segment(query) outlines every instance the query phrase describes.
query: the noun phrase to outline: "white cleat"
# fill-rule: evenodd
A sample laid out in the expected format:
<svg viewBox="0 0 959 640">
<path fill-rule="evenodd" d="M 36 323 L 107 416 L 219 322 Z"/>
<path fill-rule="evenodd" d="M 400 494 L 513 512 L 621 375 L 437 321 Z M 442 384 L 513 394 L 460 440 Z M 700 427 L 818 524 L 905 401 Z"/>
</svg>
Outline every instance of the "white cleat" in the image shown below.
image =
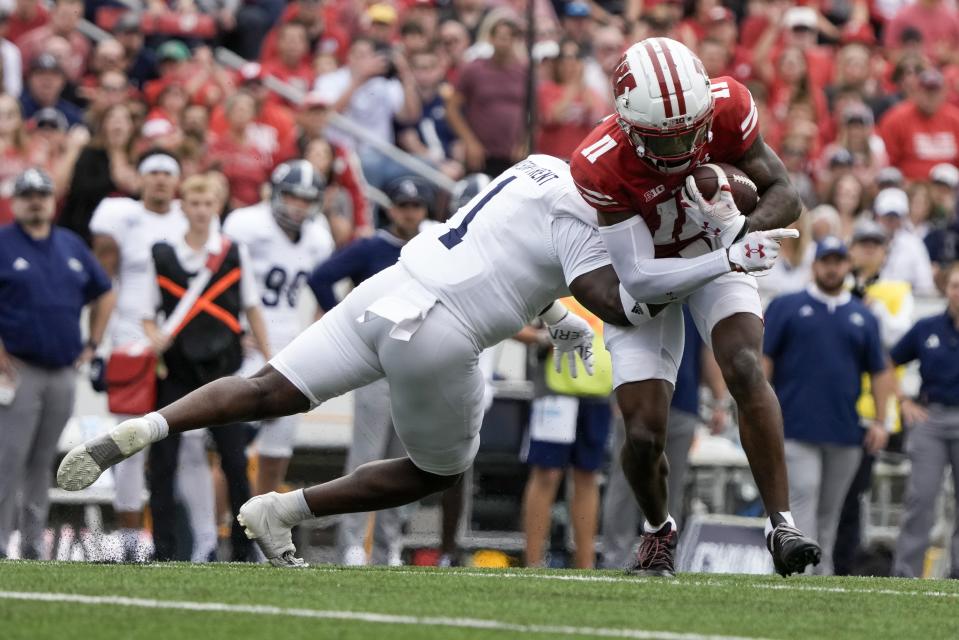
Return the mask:
<svg viewBox="0 0 959 640">
<path fill-rule="evenodd" d="M 64 457 L 57 471 L 57 483 L 61 488 L 71 491 L 81 490 L 93 484 L 106 469 L 135 454 L 150 444 L 151 425 L 141 417 L 123 421 L 106 434 L 90 440 L 75 447 Z"/>
<path fill-rule="evenodd" d="M 279 494 L 270 491 L 270 493 L 253 497 L 242 506 L 237 517 L 238 522 L 242 525 L 248 538 L 255 541 L 262 552 L 273 566 L 284 568 L 303 568 L 309 566 L 303 559 L 296 557 L 296 550 L 292 540 L 291 527 L 284 523 L 275 506 L 275 501 Z"/>
</svg>

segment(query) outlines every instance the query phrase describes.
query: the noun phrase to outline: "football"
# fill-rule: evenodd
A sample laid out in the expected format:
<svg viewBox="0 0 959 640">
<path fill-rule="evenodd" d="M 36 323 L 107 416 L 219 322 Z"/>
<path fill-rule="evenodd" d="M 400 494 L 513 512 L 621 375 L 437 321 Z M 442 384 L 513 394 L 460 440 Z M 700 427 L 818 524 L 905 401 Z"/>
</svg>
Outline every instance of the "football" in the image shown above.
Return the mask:
<svg viewBox="0 0 959 640">
<path fill-rule="evenodd" d="M 741 213 L 747 216 L 753 212 L 757 205 L 759 197 L 757 186 L 745 173 L 733 165 L 723 163 L 700 165 L 692 173 L 698 188 L 703 197 L 708 201 L 712 200 L 716 195 L 718 186 L 717 169 L 724 171 L 726 175 L 736 204 Z"/>
</svg>

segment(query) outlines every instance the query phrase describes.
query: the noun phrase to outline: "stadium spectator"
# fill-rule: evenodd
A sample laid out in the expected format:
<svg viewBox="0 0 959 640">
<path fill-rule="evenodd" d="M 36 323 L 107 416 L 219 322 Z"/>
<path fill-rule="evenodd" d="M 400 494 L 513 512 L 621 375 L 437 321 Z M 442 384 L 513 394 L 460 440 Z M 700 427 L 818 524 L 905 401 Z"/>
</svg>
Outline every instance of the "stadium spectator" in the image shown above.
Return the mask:
<svg viewBox="0 0 959 640">
<path fill-rule="evenodd" d="M 956 170 L 952 165 L 942 165 L 939 172 L 934 172 L 931 189 L 936 194 L 935 199 L 937 212 L 942 214 L 941 225 L 929 231 L 923 240 L 932 261 L 936 280 L 940 290 L 945 290 L 943 276 L 951 265 L 959 260 L 959 210 L 956 203 L 956 190 L 959 184 L 953 184 Z"/>
<path fill-rule="evenodd" d="M 929 233 L 933 224 L 932 216 L 933 210 L 930 185 L 925 182 L 913 182 L 906 189 L 909 201 L 909 218 L 908 223 L 917 236 L 924 240 Z M 940 219 L 936 224 L 942 223 Z"/>
<path fill-rule="evenodd" d="M 328 312 L 337 302 L 333 289 L 335 284 L 348 278 L 354 286 L 396 262 L 404 245 L 419 233 L 421 224 L 427 219 L 429 206 L 433 198 L 433 191 L 422 179 L 407 177 L 389 185 L 386 195 L 390 198 L 391 206 L 388 211 L 389 225 L 371 237 L 358 240 L 337 252 L 313 271 L 308 282 L 318 301 L 320 312 Z M 350 473 L 362 464 L 381 459 L 403 457 L 406 453 L 392 426 L 389 386 L 386 380 L 381 380 L 354 391 L 354 425 L 344 473 Z M 401 564 L 398 545 L 406 511 L 403 507 L 376 512 L 375 516 L 372 553 L 368 559 L 364 545 L 370 518 L 368 513 L 347 514 L 341 517 L 337 537 L 337 553 L 342 563 L 348 565 L 378 564 Z"/>
<path fill-rule="evenodd" d="M 458 79 L 459 74 L 465 62 L 464 57 L 471 43 L 470 36 L 463 24 L 455 20 L 447 20 L 441 24 L 439 31 L 440 47 L 439 53 L 444 57 L 447 68 L 446 80 L 454 85 Z"/>
<path fill-rule="evenodd" d="M 536 151 L 568 160 L 578 145 L 589 133 L 595 124 L 607 112 L 603 98 L 586 85 L 584 74 L 584 51 L 580 44 L 572 40 L 564 40 L 559 45 L 559 55 L 553 62 L 551 77 L 543 79 L 539 84 L 537 105 L 539 112 Z"/>
<path fill-rule="evenodd" d="M 846 150 L 852 158 L 852 172 L 869 191 L 873 187 L 878 171 L 888 165 L 888 160 L 883 139 L 874 132 L 872 111 L 859 101 L 847 105 L 841 112 L 835 141 L 824 149 L 823 156 L 831 162 L 836 158 L 839 150 Z"/>
<path fill-rule="evenodd" d="M 769 19 L 766 27 L 753 49 L 752 65 L 756 77 L 771 87 L 776 86 L 778 79 L 774 64 L 782 59 L 786 49 L 795 49 L 803 60 L 807 70 L 805 78 L 811 90 L 819 91 L 831 83 L 833 72 L 833 53 L 826 47 L 818 45 L 817 40 L 820 28 L 825 21 L 821 20 L 817 10 L 810 6 L 790 6 L 779 3 L 769 3 Z M 796 64 L 790 57 L 790 64 Z"/>
<path fill-rule="evenodd" d="M 207 148 L 205 161 L 207 168 L 219 171 L 228 179 L 230 191 L 229 207 L 233 209 L 254 204 L 262 200 L 261 187 L 267 181 L 274 166 L 273 155 L 263 153 L 251 138 L 250 125 L 254 122 L 256 106 L 255 99 L 249 92 L 240 91 L 227 98 L 224 106 L 228 129 L 224 134 L 214 137 Z"/>
<path fill-rule="evenodd" d="M 607 111 L 611 112 L 613 108 L 613 99 L 610 82 L 616 67 L 619 63 L 625 47 L 625 39 L 622 32 L 618 29 L 613 27 L 602 27 L 596 31 L 591 54 L 586 59 L 584 72 L 586 85 L 603 99 Z"/>
<path fill-rule="evenodd" d="M 519 25 L 509 16 L 496 17 L 489 30 L 493 52 L 491 58 L 474 60 L 464 67 L 457 82 L 455 94 L 449 105 L 449 122 L 465 146 L 466 168 L 471 171 L 480 171 L 495 177 L 514 163 L 519 157 L 525 129 L 526 63 L 517 56 L 516 49 L 520 31 Z"/>
<path fill-rule="evenodd" d="M 884 28 L 884 44 L 892 53 L 899 49 L 910 30 L 918 34 L 924 54 L 931 60 L 938 64 L 946 64 L 956 62 L 955 48 L 951 45 L 959 40 L 959 16 L 954 5 L 943 0 L 918 0 L 912 4 L 905 4 Z"/>
<path fill-rule="evenodd" d="M 309 45 L 307 28 L 304 23 L 297 21 L 291 21 L 278 26 L 277 37 L 276 57 L 263 63 L 263 74 L 273 76 L 290 85 L 299 91 L 305 93 L 309 91 L 313 83 L 315 77 L 309 57 Z M 279 97 L 274 96 L 275 100 L 282 101 Z"/>
<path fill-rule="evenodd" d="M 259 293 L 246 248 L 223 239 L 215 221 L 221 204 L 218 184 L 209 176 L 198 175 L 187 179 L 180 188 L 182 208 L 189 225 L 184 234 L 156 244 L 151 249 L 149 302 L 144 308 L 143 329 L 155 352 L 162 356 L 168 374 L 158 382 L 158 404 L 167 405 L 209 381 L 237 372 L 242 362 L 240 317 L 244 317 L 261 352 L 269 353 L 265 326 L 259 307 Z M 215 558 L 217 538 L 213 512 L 212 483 L 205 453 L 205 432 L 182 438 L 172 437 L 150 448 L 148 470 L 156 561 L 176 560 L 175 482 L 180 488 L 176 493 L 194 492 L 189 516 L 192 530 L 192 561 L 203 562 Z M 245 448 L 250 438 L 244 425 L 228 425 L 208 431 L 216 445 L 229 486 L 230 501 L 234 515 L 250 497 Z M 172 340 L 166 326 L 158 325 L 157 312 L 169 319 L 194 280 L 202 274 L 207 281 L 193 307 L 201 312 L 189 315 Z M 237 522 L 231 536 L 233 560 L 247 560 L 252 547 Z"/>
<path fill-rule="evenodd" d="M 900 189 L 890 188 L 879 192 L 874 202 L 873 210 L 877 220 L 884 228 L 890 239 L 889 255 L 882 270 L 882 279 L 908 282 L 917 295 L 934 295 L 936 291 L 929 255 L 923 242 L 908 226 L 909 203 L 907 194 Z"/>
<path fill-rule="evenodd" d="M 410 153 L 435 166 L 452 179 L 459 179 L 463 174 L 463 152 L 455 133 L 448 122 L 446 104 L 453 88 L 445 82 L 446 68 L 445 64 L 438 54 L 430 50 L 413 53 L 410 57 L 411 70 L 414 77 L 422 109 L 420 117 L 413 125 L 398 132 L 398 144 Z"/>
<path fill-rule="evenodd" d="M 490 9 L 483 0 L 453 0 L 442 14 L 445 21 L 454 22 L 462 25 L 467 31 L 469 36 L 470 42 L 475 42 L 483 22 L 490 10 Z"/>
<path fill-rule="evenodd" d="M 781 241 L 780 255 L 775 264 L 764 277 L 756 279 L 761 299 L 765 307 L 773 299 L 781 295 L 802 292 L 812 279 L 812 265 L 814 260 L 816 242 L 812 232 L 811 215 L 803 216 L 790 227 L 800 230 L 799 239 L 786 238 Z"/>
<path fill-rule="evenodd" d="M 122 14 L 114 26 L 113 33 L 124 49 L 124 58 L 125 72 L 136 89 L 143 89 L 148 82 L 157 78 L 159 74 L 156 54 L 152 49 L 144 47 L 144 37 L 140 25 L 139 17 L 134 11 Z"/>
<path fill-rule="evenodd" d="M 18 98 L 22 90 L 22 58 L 20 50 L 8 39 L 9 31 L 10 13 L 4 8 L 0 8 L 0 78 L 3 92 L 14 97 Z"/>
<path fill-rule="evenodd" d="M 851 268 L 846 246 L 837 237 L 826 237 L 817 247 L 813 270 L 814 280 L 806 291 L 781 297 L 772 301 L 765 313 L 766 332 L 764 343 L 767 371 L 781 403 L 784 419 L 785 448 L 792 510 L 798 526 L 815 533 L 823 551 L 822 563 L 815 569 L 818 574 L 831 575 L 833 571 L 831 556 L 843 502 L 858 467 L 864 446 L 870 454 L 884 448 L 888 438 L 885 425 L 887 401 L 895 386 L 883 354 L 878 323 L 868 308 L 842 288 Z M 863 431 L 856 410 L 863 373 L 870 375 L 877 409 L 876 419 Z"/>
<path fill-rule="evenodd" d="M 94 254 L 107 273 L 117 281 L 117 302 L 110 326 L 110 342 L 113 349 L 147 341 L 142 324 L 143 312 L 155 283 L 149 280 L 150 249 L 155 242 L 175 240 L 186 232 L 187 222 L 175 197 L 181 171 L 177 159 L 167 152 L 152 150 L 142 156 L 137 166 L 141 188 L 140 200 L 118 197 L 103 199 L 94 212 L 89 226 Z M 145 560 L 148 552 L 146 544 L 140 540 L 144 491 L 144 473 L 145 453 L 140 453 L 117 465 L 114 474 L 117 490 L 114 499 L 114 509 L 120 531 L 121 557 L 125 560 Z"/>
<path fill-rule="evenodd" d="M 17 178 L 13 194 L 14 223 L 0 227 L 0 286 L 5 301 L 0 307 L 0 420 L 4 433 L 0 446 L 0 466 L 3 470 L 0 491 L 0 557 L 6 557 L 10 536 L 19 524 L 21 558 L 43 559 L 42 551 L 49 501 L 50 472 L 61 432 L 73 412 L 77 365 L 89 362 L 103 336 L 115 297 L 109 279 L 82 241 L 72 232 L 52 226 L 55 208 L 53 181 L 44 171 L 30 168 Z M 88 340 L 81 339 L 80 318 L 83 307 L 90 305 Z"/>
<path fill-rule="evenodd" d="M 49 12 L 40 0 L 16 0 L 13 4 L 13 8 L 9 15 L 9 29 L 6 37 L 15 44 L 23 34 L 45 25 L 49 20 Z"/>
<path fill-rule="evenodd" d="M 348 33 L 333 20 L 336 12 L 342 10 L 342 6 L 338 8 L 331 7 L 329 3 L 318 0 L 298 0 L 287 4 L 278 23 L 267 35 L 265 39 L 257 39 L 252 45 L 260 50 L 259 57 L 254 53 L 244 56 L 249 59 L 258 59 L 265 64 L 274 60 L 277 54 L 277 42 L 280 25 L 295 20 L 306 26 L 310 45 L 307 57 L 330 58 L 338 64 L 344 62 L 352 33 Z M 266 0 L 273 5 L 276 0 Z M 273 18 L 271 25 L 278 22 Z"/>
<path fill-rule="evenodd" d="M 850 162 L 846 166 L 846 170 L 836 175 L 827 187 L 825 202 L 835 208 L 840 220 L 839 236 L 844 240 L 850 238 L 856 222 L 867 208 L 867 194 L 864 186 L 857 176 L 851 172 L 852 163 L 850 157 Z"/>
<path fill-rule="evenodd" d="M 314 90 L 331 101 L 334 109 L 384 142 L 394 142 L 393 120 L 404 124 L 416 121 L 422 111 L 414 80 L 404 55 L 400 52 L 380 53 L 371 38 L 355 38 L 351 46 L 347 66 L 317 78 Z M 356 151 L 368 183 L 380 188 L 404 171 L 380 152 L 348 135 L 330 132 L 331 141 Z M 396 77 L 389 77 L 393 69 Z"/>
<path fill-rule="evenodd" d="M 942 73 L 935 69 L 926 69 L 918 76 L 919 85 L 917 90 L 903 102 L 887 111 L 879 125 L 879 132 L 885 143 L 890 163 L 900 169 L 907 180 L 925 180 L 933 166 L 943 162 L 958 163 L 959 159 L 959 107 L 946 102 Z"/>
<path fill-rule="evenodd" d="M 891 350 L 892 361 L 900 366 L 918 359 L 921 384 L 918 398 L 901 397 L 903 417 L 911 427 L 908 434 L 907 453 L 912 464 L 906 494 L 904 511 L 894 557 L 893 574 L 902 577 L 921 577 L 945 469 L 951 466 L 955 493 L 959 497 L 959 267 L 954 265 L 948 271 L 945 288 L 947 305 L 946 312 L 919 320 Z M 950 548 L 951 564 L 949 578 L 959 579 L 959 527 L 953 532 Z"/>
<path fill-rule="evenodd" d="M 326 139 L 326 129 L 330 111 L 330 102 L 315 91 L 306 96 L 297 117 L 296 142 L 298 150 L 302 150 L 302 157 L 312 163 L 318 172 L 326 177 L 328 185 L 323 212 L 330 218 L 331 228 L 338 248 L 355 237 L 366 237 L 372 233 L 369 206 L 363 190 L 363 178 L 356 155 L 345 148 L 330 142 Z M 334 199 L 343 200 L 342 195 L 346 195 L 345 202 L 338 206 L 330 201 Z M 334 223 L 339 218 L 344 218 L 345 225 Z"/>
<path fill-rule="evenodd" d="M 270 100 L 271 93 L 263 83 L 264 76 L 261 65 L 257 63 L 249 63 L 240 68 L 240 88 L 248 92 L 254 97 L 256 105 L 256 113 L 248 135 L 263 153 L 289 158 L 296 155 L 296 133 L 294 119 L 287 108 Z M 210 134 L 223 135 L 229 129 L 222 103 L 212 107 L 209 124 Z"/>
<path fill-rule="evenodd" d="M 126 104 L 119 104 L 108 108 L 98 117 L 94 124 L 95 135 L 78 156 L 74 165 L 65 202 L 60 215 L 59 224 L 73 231 L 87 242 L 91 243 L 90 221 L 96 208 L 104 198 L 116 194 L 131 196 L 139 191 L 140 179 L 132 159 L 134 132 L 133 116 Z"/>
<path fill-rule="evenodd" d="M 681 528 L 683 522 L 688 455 L 697 429 L 702 423 L 700 416 L 700 388 L 704 382 L 710 389 L 712 396 L 709 429 L 714 434 L 721 433 L 728 423 L 728 399 L 722 376 L 708 347 L 704 344 L 688 311 L 684 309 L 686 340 L 669 411 L 665 452 L 669 464 L 668 487 L 668 509 Z M 602 567 L 609 569 L 624 569 L 635 559 L 635 545 L 640 523 L 644 521 L 618 457 L 614 455 L 611 461 L 609 475 L 602 506 L 602 531 L 603 540 Z M 618 410 L 614 419 L 612 451 L 621 451 L 625 441 L 625 426 Z"/>
<path fill-rule="evenodd" d="M 61 62 L 65 76 L 72 83 L 77 83 L 84 75 L 86 62 L 91 52 L 91 42 L 77 30 L 77 26 L 82 18 L 83 10 L 83 0 L 56 0 L 50 15 L 49 22 L 18 37 L 16 43 L 20 50 L 24 60 L 32 60 L 47 51 L 47 45 L 52 38 L 59 37 L 65 39 L 69 45 L 69 56 Z"/>
<path fill-rule="evenodd" d="M 51 53 L 42 53 L 31 61 L 27 77 L 26 88 L 20 99 L 24 117 L 29 118 L 40 109 L 50 107 L 55 108 L 65 115 L 70 125 L 80 124 L 83 119 L 82 111 L 77 105 L 65 99 L 66 77 L 57 59 Z"/>
<path fill-rule="evenodd" d="M 599 516 L 599 493 L 598 476 L 607 456 L 607 444 L 612 418 L 610 396 L 613 390 L 611 361 L 605 349 L 600 349 L 602 337 L 597 335 L 598 358 L 595 364 L 596 372 L 587 380 L 572 377 L 569 365 L 561 363 L 562 372 L 553 370 L 556 353 L 549 353 L 537 377 L 545 382 L 531 405 L 529 431 L 521 456 L 530 469 L 523 497 L 523 529 L 526 537 L 525 562 L 528 567 L 544 566 L 544 544 L 548 541 L 552 518 L 552 508 L 560 486 L 570 470 L 572 487 L 568 519 L 572 527 L 575 550 L 573 566 L 580 569 L 593 568 L 596 560 L 595 539 Z M 562 300 L 570 311 L 585 318 L 597 329 L 601 327 L 599 320 L 571 298 Z M 538 331 L 538 346 L 543 347 L 549 344 L 545 331 Z"/>
<path fill-rule="evenodd" d="M 12 221 L 11 199 L 13 195 L 15 180 L 30 164 L 28 145 L 28 135 L 22 115 L 20 104 L 12 96 L 0 94 L 0 157 L 3 161 L 0 165 L 0 224 L 6 224 Z"/>
</svg>

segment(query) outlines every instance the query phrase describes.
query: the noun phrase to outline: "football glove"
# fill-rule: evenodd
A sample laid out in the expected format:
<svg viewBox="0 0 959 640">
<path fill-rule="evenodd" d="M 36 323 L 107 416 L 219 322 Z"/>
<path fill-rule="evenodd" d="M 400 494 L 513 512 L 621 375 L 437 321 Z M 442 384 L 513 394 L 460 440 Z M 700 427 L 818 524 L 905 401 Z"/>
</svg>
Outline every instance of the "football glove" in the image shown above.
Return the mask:
<svg viewBox="0 0 959 640">
<path fill-rule="evenodd" d="M 735 202 L 727 177 L 722 169 L 714 165 L 703 165 L 714 170 L 718 183 L 717 192 L 710 201 L 706 200 L 698 189 L 695 178 L 691 175 L 686 178 L 684 189 L 683 205 L 687 216 L 711 239 L 718 239 L 722 247 L 729 247 L 744 235 L 746 228 L 746 217 L 741 214 Z"/>
<path fill-rule="evenodd" d="M 592 347 L 593 343 L 594 333 L 587 321 L 570 312 L 558 303 L 554 303 L 548 311 L 541 315 L 547 326 L 550 341 L 553 346 L 553 354 L 554 366 L 557 373 L 561 372 L 562 357 L 564 353 L 568 359 L 571 377 L 576 378 L 578 374 L 576 355 L 580 356 L 587 374 L 593 376 L 593 366 L 594 356 Z M 558 312 L 566 312 L 557 318 Z"/>
<path fill-rule="evenodd" d="M 728 252 L 728 260 L 735 271 L 750 273 L 765 272 L 773 266 L 779 254 L 781 240 L 785 238 L 799 238 L 799 231 L 794 229 L 774 229 L 776 230 L 758 231 L 750 232 L 740 241 L 729 247 Z"/>
</svg>

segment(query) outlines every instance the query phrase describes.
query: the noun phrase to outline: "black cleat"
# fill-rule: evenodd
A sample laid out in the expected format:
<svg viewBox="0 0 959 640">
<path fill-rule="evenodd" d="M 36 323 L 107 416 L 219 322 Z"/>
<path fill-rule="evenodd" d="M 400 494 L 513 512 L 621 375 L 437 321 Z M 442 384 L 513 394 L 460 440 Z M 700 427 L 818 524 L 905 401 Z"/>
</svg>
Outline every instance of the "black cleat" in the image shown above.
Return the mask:
<svg viewBox="0 0 959 640">
<path fill-rule="evenodd" d="M 773 558 L 775 571 L 785 578 L 794 573 L 803 573 L 808 565 L 818 565 L 821 558 L 821 549 L 817 542 L 806 536 L 799 529 L 784 523 L 780 523 L 767 538 L 767 546 Z"/>
<path fill-rule="evenodd" d="M 673 556 L 677 541 L 677 534 L 672 525 L 667 523 L 659 532 L 653 533 L 643 532 L 636 562 L 626 571 L 630 574 L 643 577 L 674 577 L 675 573 Z"/>
</svg>

